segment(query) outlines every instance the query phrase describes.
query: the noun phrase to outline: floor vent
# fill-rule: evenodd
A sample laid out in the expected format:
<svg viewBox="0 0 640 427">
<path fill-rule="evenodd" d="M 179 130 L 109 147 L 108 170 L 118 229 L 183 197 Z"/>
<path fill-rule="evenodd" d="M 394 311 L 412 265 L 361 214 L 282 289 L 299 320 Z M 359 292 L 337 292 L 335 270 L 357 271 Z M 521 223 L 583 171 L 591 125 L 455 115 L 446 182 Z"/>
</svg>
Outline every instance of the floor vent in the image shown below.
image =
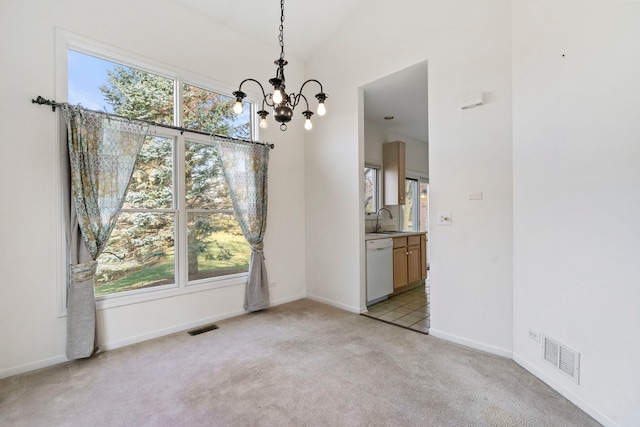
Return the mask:
<svg viewBox="0 0 640 427">
<path fill-rule="evenodd" d="M 575 351 L 545 335 L 542 335 L 543 341 L 542 345 L 543 355 L 543 359 L 549 362 L 559 370 L 567 375 L 577 384 L 579 384 L 579 380 L 580 366 L 579 367 L 580 354 Z"/>
<path fill-rule="evenodd" d="M 211 324 L 189 331 L 188 330 L 188 334 L 192 336 L 198 335 L 212 330 L 218 329 L 218 326 L 214 324 Z"/>
</svg>

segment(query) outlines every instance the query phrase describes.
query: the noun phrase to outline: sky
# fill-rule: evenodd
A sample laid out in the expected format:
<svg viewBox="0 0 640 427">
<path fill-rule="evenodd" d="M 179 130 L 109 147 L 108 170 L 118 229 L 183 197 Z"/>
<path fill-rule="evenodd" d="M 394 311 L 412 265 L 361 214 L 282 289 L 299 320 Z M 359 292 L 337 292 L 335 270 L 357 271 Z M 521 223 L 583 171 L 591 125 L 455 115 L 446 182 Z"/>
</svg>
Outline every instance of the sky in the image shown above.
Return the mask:
<svg viewBox="0 0 640 427">
<path fill-rule="evenodd" d="M 87 109 L 99 111 L 105 111 L 109 113 L 114 113 L 113 109 L 105 99 L 99 88 L 108 83 L 108 71 L 112 70 L 115 66 L 129 67 L 68 49 L 68 102 L 73 105 L 80 104 Z M 235 116 L 234 125 L 239 125 L 250 121 L 249 115 L 251 109 L 248 102 L 244 101 L 245 108 L 242 114 Z"/>
<path fill-rule="evenodd" d="M 68 102 L 71 104 L 80 104 L 87 109 L 103 111 L 113 113 L 111 106 L 105 101 L 99 87 L 107 83 L 107 72 L 117 65 L 111 62 L 70 50 L 68 52 Z"/>
</svg>

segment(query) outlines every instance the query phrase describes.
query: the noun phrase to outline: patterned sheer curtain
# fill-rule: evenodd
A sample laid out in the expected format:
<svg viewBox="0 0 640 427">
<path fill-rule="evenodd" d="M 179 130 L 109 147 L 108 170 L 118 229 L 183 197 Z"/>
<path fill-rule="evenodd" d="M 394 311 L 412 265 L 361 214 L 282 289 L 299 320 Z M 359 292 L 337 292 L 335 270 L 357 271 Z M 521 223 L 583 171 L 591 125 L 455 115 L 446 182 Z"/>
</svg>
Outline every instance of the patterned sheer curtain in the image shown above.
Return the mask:
<svg viewBox="0 0 640 427">
<path fill-rule="evenodd" d="M 214 137 L 215 146 L 225 179 L 228 186 L 235 214 L 241 229 L 251 248 L 251 255 L 248 279 L 246 286 L 244 308 L 249 311 L 255 311 L 270 307 L 268 279 L 263 252 L 263 239 L 267 223 L 267 184 L 269 153 L 270 148 L 267 144 L 253 143 L 244 143 L 218 137 Z"/>
<path fill-rule="evenodd" d="M 97 351 L 96 320 L 94 281 L 98 257 L 106 245 L 123 203 L 128 185 L 131 178 L 138 154 L 148 129 L 147 124 L 98 112 L 88 111 L 79 107 L 63 106 L 63 115 L 66 121 L 70 182 L 67 240 L 69 246 L 70 274 L 67 305 L 67 358 L 74 359 L 89 357 Z"/>
</svg>

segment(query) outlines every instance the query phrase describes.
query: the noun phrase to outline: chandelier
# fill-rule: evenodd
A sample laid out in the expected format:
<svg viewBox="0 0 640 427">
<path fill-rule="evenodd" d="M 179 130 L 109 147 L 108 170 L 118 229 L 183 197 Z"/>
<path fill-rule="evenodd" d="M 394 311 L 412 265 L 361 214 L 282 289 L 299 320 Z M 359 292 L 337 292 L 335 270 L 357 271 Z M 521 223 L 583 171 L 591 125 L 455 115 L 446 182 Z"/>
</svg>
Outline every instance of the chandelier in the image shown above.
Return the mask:
<svg viewBox="0 0 640 427">
<path fill-rule="evenodd" d="M 314 96 L 318 101 L 317 114 L 322 117 L 326 112 L 324 102 L 328 96 L 323 91 L 322 84 L 317 80 L 313 79 L 305 80 L 297 94 L 293 92 L 287 95 L 285 88 L 285 84 L 284 67 L 289 63 L 285 59 L 283 34 L 284 14 L 284 0 L 281 0 L 281 13 L 279 31 L 279 42 L 281 50 L 280 57 L 273 62 L 277 65 L 276 76 L 268 81 L 273 87 L 273 93 L 266 93 L 261 83 L 255 79 L 249 78 L 242 81 L 237 91 L 233 92 L 236 100 L 233 110 L 236 114 L 241 114 L 243 110 L 242 101 L 248 95 L 241 90 L 244 83 L 250 81 L 257 83 L 262 91 L 263 97 L 261 110 L 257 111 L 257 115 L 260 116 L 259 128 L 267 128 L 267 122 L 266 118 L 270 113 L 265 110 L 265 106 L 273 108 L 274 117 L 276 121 L 280 123 L 280 129 L 284 132 L 287 128 L 287 123 L 293 118 L 293 111 L 303 99 L 307 109 L 301 113 L 306 118 L 304 127 L 308 130 L 312 128 L 311 118 L 314 113 L 309 110 L 309 104 L 307 98 L 302 93 L 306 84 L 312 82 L 317 83 L 320 87 L 320 92 Z"/>
</svg>

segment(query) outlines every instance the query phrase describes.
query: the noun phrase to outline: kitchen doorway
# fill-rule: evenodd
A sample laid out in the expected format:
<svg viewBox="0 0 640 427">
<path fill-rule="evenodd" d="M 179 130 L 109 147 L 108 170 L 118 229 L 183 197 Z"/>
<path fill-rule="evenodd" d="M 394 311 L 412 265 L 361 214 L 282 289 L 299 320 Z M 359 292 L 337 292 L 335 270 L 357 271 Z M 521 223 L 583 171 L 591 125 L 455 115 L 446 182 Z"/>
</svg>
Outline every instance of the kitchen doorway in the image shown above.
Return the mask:
<svg viewBox="0 0 640 427">
<path fill-rule="evenodd" d="M 364 143 L 364 157 L 361 167 L 365 172 L 365 181 L 367 177 L 365 164 L 369 171 L 374 169 L 381 173 L 383 166 L 383 144 L 395 141 L 403 141 L 406 148 L 405 159 L 405 202 L 401 205 L 383 205 L 384 180 L 382 176 L 368 185 L 364 182 L 362 200 L 369 203 L 369 213 L 363 205 L 365 235 L 381 225 L 386 229 L 426 233 L 426 260 L 427 272 L 424 286 L 418 285 L 410 287 L 406 292 L 393 294 L 389 299 L 369 307 L 368 316 L 409 328 L 413 325 L 423 333 L 428 332 L 430 312 L 429 263 L 430 254 L 428 234 L 429 222 L 429 188 L 428 75 L 427 62 L 424 61 L 362 86 L 361 117 L 361 139 Z M 391 215 L 374 215 L 372 200 L 380 201 L 375 210 L 388 209 Z M 363 294 L 361 301 L 366 301 L 366 286 L 361 286 Z M 413 300 L 419 293 L 423 299 L 423 303 Z M 378 192 L 377 197 L 370 196 L 376 186 Z M 413 312 L 419 308 L 421 312 Z"/>
</svg>

